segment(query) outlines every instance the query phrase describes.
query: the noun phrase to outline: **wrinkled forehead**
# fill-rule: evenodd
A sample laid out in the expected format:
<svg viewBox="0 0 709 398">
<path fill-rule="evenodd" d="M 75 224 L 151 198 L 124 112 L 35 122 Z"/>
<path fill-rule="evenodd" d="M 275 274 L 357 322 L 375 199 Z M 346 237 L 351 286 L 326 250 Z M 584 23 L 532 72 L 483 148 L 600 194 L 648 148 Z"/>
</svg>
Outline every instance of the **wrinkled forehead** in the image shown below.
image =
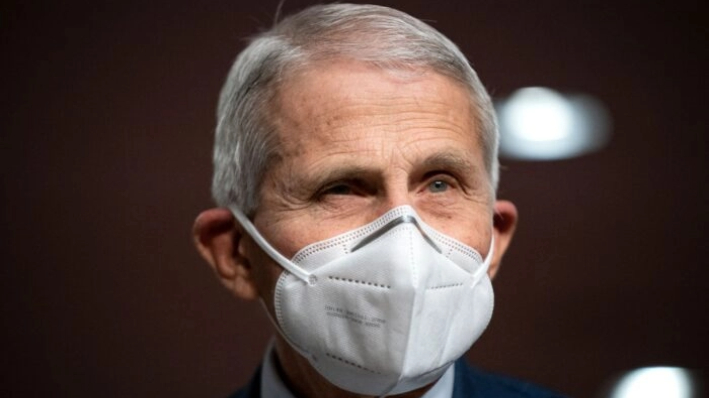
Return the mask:
<svg viewBox="0 0 709 398">
<path fill-rule="evenodd" d="M 328 58 L 316 60 L 310 60 L 294 67 L 283 73 L 270 98 L 271 121 L 280 140 L 295 133 L 293 129 L 283 130 L 282 122 L 292 114 L 294 109 L 307 111 L 307 117 L 299 123 L 313 122 L 315 118 L 331 119 L 324 123 L 331 123 L 343 116 L 338 112 L 340 104 L 356 105 L 367 101 L 380 100 L 383 106 L 391 107 L 421 100 L 434 100 L 438 97 L 455 97 L 448 110 L 449 116 L 467 120 L 469 133 L 479 140 L 475 114 L 477 109 L 469 86 L 429 66 L 412 64 L 392 63 L 381 64 L 346 58 Z M 376 109 L 373 109 L 372 117 L 376 116 Z M 308 133 L 307 128 L 299 133 Z M 408 96 L 398 95 L 407 92 Z"/>
<path fill-rule="evenodd" d="M 366 57 L 360 57 L 361 54 L 319 53 L 306 53 L 294 58 L 278 71 L 278 76 L 274 81 L 273 87 L 275 92 L 304 76 L 312 76 L 312 71 L 327 71 L 330 66 L 347 64 L 375 70 L 393 79 L 397 79 L 403 82 L 419 80 L 422 76 L 434 74 L 445 77 L 451 82 L 457 85 L 468 94 L 469 102 L 473 105 L 475 94 L 471 86 L 462 73 L 455 73 L 449 68 L 428 61 L 412 60 L 404 61 L 393 58 L 389 59 L 381 57 L 371 60 Z"/>
<path fill-rule="evenodd" d="M 476 138 L 475 120 L 467 91 L 448 78 L 430 70 L 386 70 L 359 63 L 339 62 L 305 70 L 284 85 L 275 101 L 277 110 L 271 119 L 279 136 L 279 156 L 291 167 L 326 166 L 331 169 L 346 163 L 357 169 L 383 170 L 388 167 L 408 167 L 432 157 L 438 159 L 458 159 L 458 164 L 468 164 L 470 170 L 484 170 L 481 146 Z"/>
</svg>

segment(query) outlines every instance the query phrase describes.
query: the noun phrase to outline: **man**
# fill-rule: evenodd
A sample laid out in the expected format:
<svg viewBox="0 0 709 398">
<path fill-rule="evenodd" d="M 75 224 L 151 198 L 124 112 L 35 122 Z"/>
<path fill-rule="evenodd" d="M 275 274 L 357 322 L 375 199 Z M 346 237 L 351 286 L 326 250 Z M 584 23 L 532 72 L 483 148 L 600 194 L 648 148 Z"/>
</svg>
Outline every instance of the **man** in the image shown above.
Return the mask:
<svg viewBox="0 0 709 398">
<path fill-rule="evenodd" d="M 498 178 L 496 117 L 487 92 L 457 47 L 433 28 L 401 12 L 384 7 L 340 4 L 312 7 L 287 18 L 253 40 L 235 62 L 220 96 L 214 158 L 213 196 L 220 207 L 201 212 L 194 225 L 196 246 L 227 289 L 241 299 L 261 301 L 278 331 L 254 380 L 234 397 L 360 397 L 364 396 L 437 397 L 532 397 L 553 395 L 528 384 L 475 371 L 459 359 L 486 328 L 493 308 L 490 278 L 494 276 L 515 229 L 517 214 L 514 204 L 494 198 Z"/>
</svg>

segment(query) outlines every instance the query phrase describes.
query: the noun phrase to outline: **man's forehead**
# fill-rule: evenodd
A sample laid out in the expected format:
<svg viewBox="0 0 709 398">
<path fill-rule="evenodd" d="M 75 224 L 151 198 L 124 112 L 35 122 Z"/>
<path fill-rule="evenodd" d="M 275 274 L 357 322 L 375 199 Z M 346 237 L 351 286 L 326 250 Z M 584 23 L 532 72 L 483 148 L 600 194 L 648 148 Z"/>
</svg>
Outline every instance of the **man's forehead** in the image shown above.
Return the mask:
<svg viewBox="0 0 709 398">
<path fill-rule="evenodd" d="M 272 109 L 277 131 L 281 139 L 297 139 L 296 133 L 307 134 L 318 128 L 337 129 L 349 118 L 357 118 L 355 123 L 385 123 L 392 127 L 404 129 L 417 126 L 424 127 L 435 118 L 437 122 L 450 123 L 451 127 L 463 131 L 467 134 L 475 134 L 475 121 L 472 100 L 467 87 L 452 79 L 429 69 L 415 68 L 393 70 L 351 60 L 336 60 L 328 62 L 317 63 L 288 76 L 276 93 Z"/>
<path fill-rule="evenodd" d="M 442 82 L 449 84 L 454 84 L 464 91 L 471 101 L 473 97 L 468 85 L 457 78 L 432 66 L 419 63 L 389 62 L 378 61 L 374 62 L 347 57 L 329 57 L 327 58 L 316 58 L 301 62 L 291 64 L 288 69 L 283 71 L 277 83 L 279 93 L 286 91 L 304 81 L 311 83 L 324 80 L 338 72 L 345 71 L 349 74 L 355 74 L 361 77 L 367 74 L 371 76 L 368 80 L 375 76 L 399 83 L 415 83 L 431 76 L 435 76 Z M 314 85 L 312 89 L 317 89 L 321 85 Z"/>
</svg>

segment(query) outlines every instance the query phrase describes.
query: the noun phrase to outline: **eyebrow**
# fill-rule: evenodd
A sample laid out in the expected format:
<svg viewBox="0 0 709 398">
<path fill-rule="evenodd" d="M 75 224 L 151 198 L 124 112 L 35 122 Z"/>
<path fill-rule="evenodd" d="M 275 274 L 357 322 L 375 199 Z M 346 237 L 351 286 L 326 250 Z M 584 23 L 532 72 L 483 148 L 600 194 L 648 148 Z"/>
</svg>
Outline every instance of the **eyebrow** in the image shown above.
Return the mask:
<svg viewBox="0 0 709 398">
<path fill-rule="evenodd" d="M 459 154 L 448 152 L 440 153 L 434 154 L 428 157 L 422 162 L 421 166 L 426 169 L 449 169 L 464 173 L 468 173 L 473 171 L 477 168 L 475 166 L 469 157 L 460 156 Z"/>
<path fill-rule="evenodd" d="M 339 181 L 372 180 L 381 180 L 381 176 L 379 172 L 376 168 L 356 165 L 345 165 L 331 168 L 324 172 L 311 176 L 296 177 L 292 174 L 288 182 L 283 185 L 288 191 L 301 197 L 311 195 L 329 183 Z"/>
<path fill-rule="evenodd" d="M 374 179 L 378 180 L 382 178 L 377 168 L 357 165 L 348 165 L 346 166 L 333 168 L 315 178 L 313 182 L 316 187 L 323 185 L 328 182 L 335 181 L 349 181 L 361 179 L 371 180 Z"/>
<path fill-rule="evenodd" d="M 292 174 L 287 182 L 282 182 L 282 188 L 286 188 L 290 192 L 299 196 L 312 194 L 322 188 L 328 183 L 340 181 L 354 181 L 361 180 L 373 182 L 381 182 L 382 177 L 381 170 L 376 167 L 363 165 L 344 165 L 331 168 L 324 172 L 311 176 L 306 176 L 299 178 Z M 452 152 L 435 153 L 426 158 L 415 167 L 414 173 L 417 171 L 425 173 L 438 170 L 450 171 L 468 179 L 469 184 L 475 184 L 478 180 L 478 173 L 475 173 L 476 167 L 469 157 Z"/>
<path fill-rule="evenodd" d="M 475 170 L 475 165 L 470 161 L 469 157 L 450 152 L 434 154 L 424 159 L 415 169 L 433 170 L 437 169 L 450 170 L 463 174 L 469 174 Z M 316 178 L 314 184 L 319 186 L 329 181 L 344 181 L 361 179 L 372 180 L 381 178 L 380 172 L 377 168 L 357 165 L 349 165 L 329 170 Z"/>
</svg>

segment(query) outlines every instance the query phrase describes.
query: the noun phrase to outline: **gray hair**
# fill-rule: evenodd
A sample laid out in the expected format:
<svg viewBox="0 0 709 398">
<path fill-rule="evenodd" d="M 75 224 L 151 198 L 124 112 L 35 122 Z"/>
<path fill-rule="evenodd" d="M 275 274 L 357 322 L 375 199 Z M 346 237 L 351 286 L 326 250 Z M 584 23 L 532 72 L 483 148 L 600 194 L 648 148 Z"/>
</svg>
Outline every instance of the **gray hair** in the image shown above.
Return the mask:
<svg viewBox="0 0 709 398">
<path fill-rule="evenodd" d="M 471 95 L 471 104 L 493 195 L 496 189 L 499 175 L 497 119 L 489 95 L 465 57 L 454 43 L 430 26 L 407 14 L 390 8 L 371 5 L 331 4 L 313 6 L 284 19 L 269 30 L 254 37 L 248 47 L 238 56 L 229 73 L 220 95 L 218 110 L 214 154 L 213 197 L 219 206 L 236 206 L 248 215 L 256 211 L 259 204 L 259 188 L 268 167 L 277 156 L 278 135 L 270 119 L 271 105 L 281 81 L 297 70 L 318 61 L 330 59 L 349 59 L 374 65 L 387 69 L 427 68 L 450 78 L 467 88 Z"/>
</svg>

